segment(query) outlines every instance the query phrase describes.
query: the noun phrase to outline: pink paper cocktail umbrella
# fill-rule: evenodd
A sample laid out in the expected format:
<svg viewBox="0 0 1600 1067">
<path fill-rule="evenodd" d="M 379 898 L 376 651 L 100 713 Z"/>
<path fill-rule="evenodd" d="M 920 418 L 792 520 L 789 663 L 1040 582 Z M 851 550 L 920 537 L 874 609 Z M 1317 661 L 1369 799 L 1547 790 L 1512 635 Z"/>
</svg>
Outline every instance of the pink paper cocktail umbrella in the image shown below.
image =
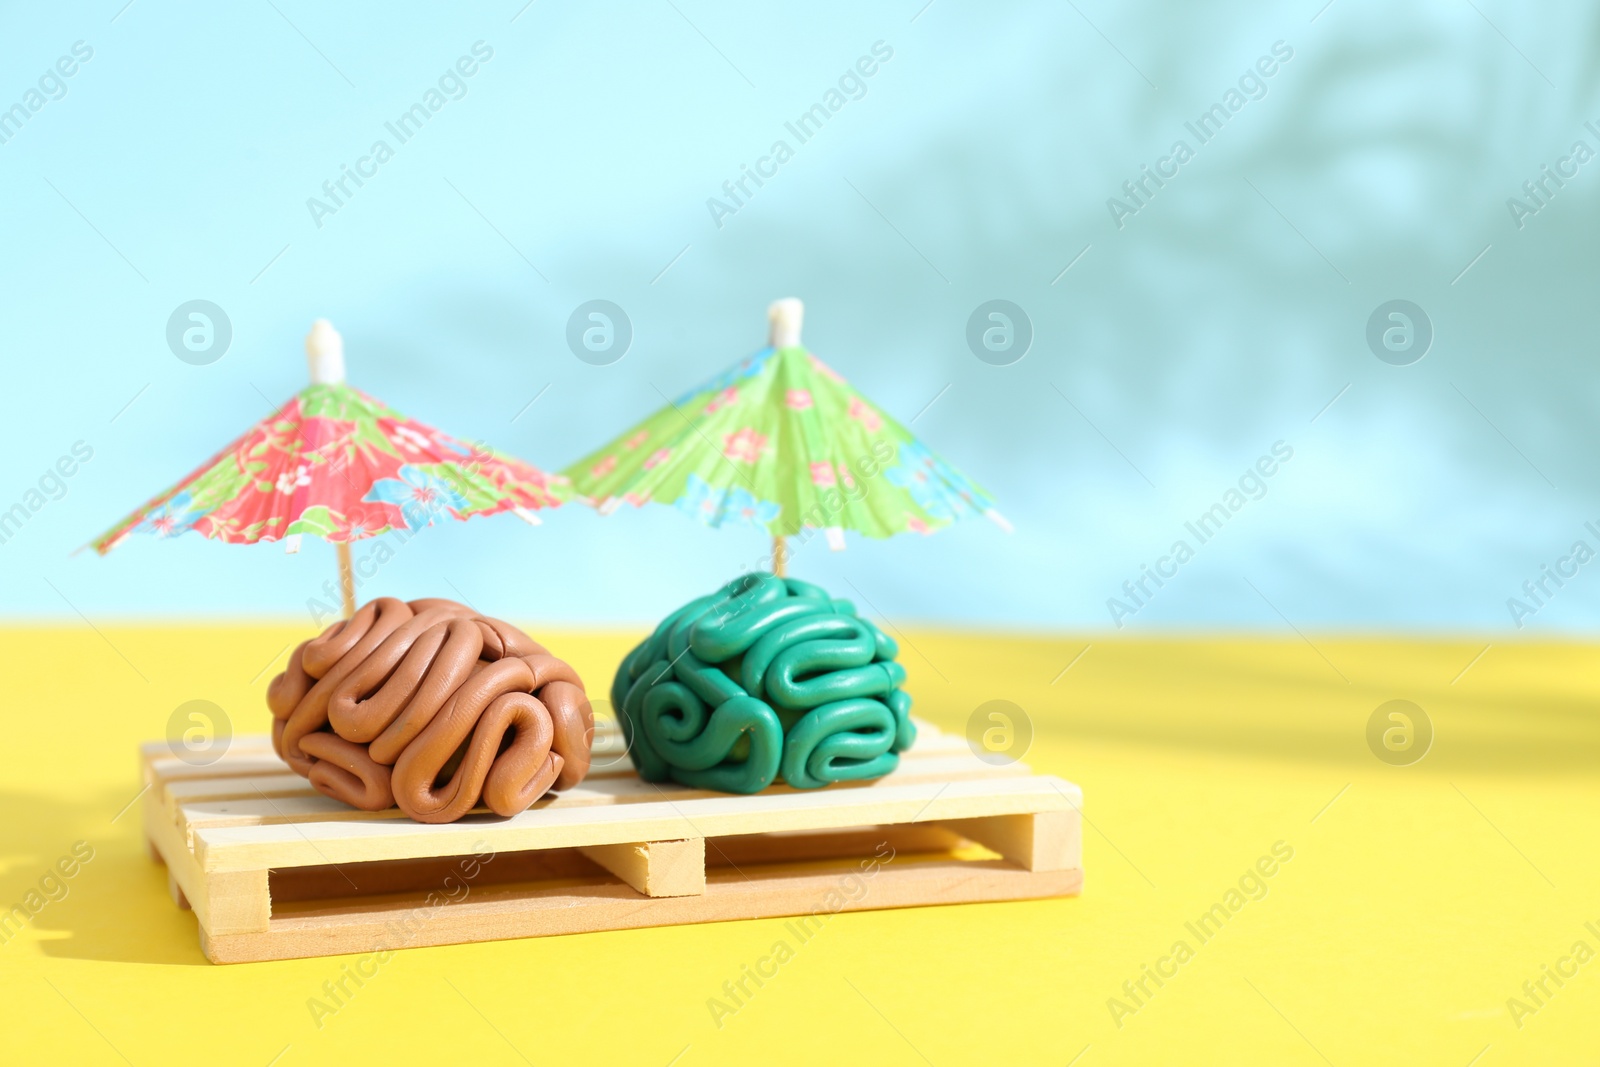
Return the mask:
<svg viewBox="0 0 1600 1067">
<path fill-rule="evenodd" d="M 568 480 L 476 443 L 470 445 L 405 416 L 345 383 L 342 338 L 326 320 L 318 319 L 305 340 L 311 384 L 172 487 L 137 509 L 90 544 L 101 556 L 136 532 L 168 537 L 191 530 L 220 541 L 245 544 L 283 540 L 289 553 L 297 551 L 302 537 L 309 533 L 337 545 L 344 615 L 354 614 L 354 588 L 349 543 L 393 530 L 417 530 L 445 517 L 462 519 L 508 511 L 537 526 L 537 509 L 559 506 L 569 495 Z"/>
</svg>

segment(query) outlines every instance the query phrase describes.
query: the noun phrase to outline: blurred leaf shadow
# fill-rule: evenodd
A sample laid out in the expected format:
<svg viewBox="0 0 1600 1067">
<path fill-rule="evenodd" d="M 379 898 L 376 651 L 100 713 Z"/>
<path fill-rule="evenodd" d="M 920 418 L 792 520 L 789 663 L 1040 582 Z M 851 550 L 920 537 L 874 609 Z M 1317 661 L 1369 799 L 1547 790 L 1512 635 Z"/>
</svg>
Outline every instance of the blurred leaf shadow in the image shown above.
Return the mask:
<svg viewBox="0 0 1600 1067">
<path fill-rule="evenodd" d="M 19 934 L 14 921 L 4 928 L 13 937 L 0 947 L 0 957 L 26 950 L 17 941 L 35 939 L 46 956 L 123 963 L 211 966 L 200 951 L 197 925 L 192 913 L 176 907 L 166 887 L 166 868 L 152 858 L 144 842 L 139 801 L 128 805 L 135 789 L 65 797 L 55 794 L 0 792 L 0 823 L 9 828 L 6 851 L 0 854 L 0 910 L 22 905 L 25 911 L 44 901 Z M 58 860 L 74 861 L 74 844 L 81 841 L 93 849 L 92 858 L 78 864 L 72 877 L 63 877 Z"/>
<path fill-rule="evenodd" d="M 976 708 L 999 696 L 1017 702 L 1055 752 L 1094 743 L 1146 751 L 1152 759 L 1187 758 L 1251 761 L 1283 768 L 1329 768 L 1385 773 L 1369 743 L 1368 727 L 1380 707 L 1395 699 L 1417 703 L 1433 727 L 1432 744 L 1421 759 L 1395 771 L 1437 777 L 1457 774 L 1500 779 L 1510 784 L 1547 779 L 1591 780 L 1600 761 L 1600 703 L 1591 673 L 1594 644 L 1567 640 L 1485 643 L 1465 638 L 1422 639 L 1395 635 L 1316 635 L 1313 645 L 1298 637 L 1228 634 L 1143 636 L 1010 634 L 1003 640 L 972 642 L 952 631 L 914 631 L 915 648 L 948 676 L 938 676 L 915 655 L 906 660 L 915 713 L 958 735 L 967 734 Z"/>
<path fill-rule="evenodd" d="M 1453 687 L 1447 680 L 1419 686 L 1415 681 L 1342 681 L 1331 672 L 1297 671 L 1229 657 L 1217 648 L 1190 650 L 1152 669 L 1140 685 L 1129 685 L 1114 703 L 1097 698 L 1039 707 L 1038 729 L 1065 742 L 1076 739 L 1276 762 L 1372 769 L 1375 758 L 1367 743 L 1367 720 L 1385 702 L 1401 698 L 1418 704 L 1432 723 L 1431 750 L 1404 770 L 1426 775 L 1468 774 L 1525 781 L 1560 776 L 1591 780 L 1600 761 L 1600 711 L 1591 695 L 1558 674 L 1526 688 L 1513 704 L 1502 694 L 1481 694 Z"/>
</svg>

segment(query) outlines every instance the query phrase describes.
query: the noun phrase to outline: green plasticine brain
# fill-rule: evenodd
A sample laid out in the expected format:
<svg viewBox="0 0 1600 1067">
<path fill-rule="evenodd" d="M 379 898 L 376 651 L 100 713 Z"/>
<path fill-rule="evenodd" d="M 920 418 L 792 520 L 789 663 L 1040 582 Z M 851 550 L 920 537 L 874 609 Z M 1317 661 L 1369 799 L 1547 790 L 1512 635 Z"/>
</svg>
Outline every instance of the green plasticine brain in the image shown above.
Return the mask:
<svg viewBox="0 0 1600 1067">
<path fill-rule="evenodd" d="M 753 572 L 734 580 L 713 595 L 698 598 L 668 616 L 620 665 L 610 694 L 634 764 L 644 779 L 737 793 L 757 793 L 780 777 L 793 788 L 817 788 L 834 782 L 878 778 L 892 771 L 916 737 L 896 643 L 870 622 L 857 616 L 852 604 L 806 582 Z"/>
</svg>

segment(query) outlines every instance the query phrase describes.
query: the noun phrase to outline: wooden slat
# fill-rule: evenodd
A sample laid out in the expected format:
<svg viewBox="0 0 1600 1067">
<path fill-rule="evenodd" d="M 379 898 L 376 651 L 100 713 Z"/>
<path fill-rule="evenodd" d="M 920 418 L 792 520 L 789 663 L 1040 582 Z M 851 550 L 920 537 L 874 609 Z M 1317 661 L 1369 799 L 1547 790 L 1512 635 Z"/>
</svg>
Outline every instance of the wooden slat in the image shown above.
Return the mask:
<svg viewBox="0 0 1600 1067">
<path fill-rule="evenodd" d="M 194 851 L 204 871 L 249 870 L 330 863 L 346 863 L 468 853 L 481 841 L 499 851 L 609 844 L 763 832 L 956 819 L 1074 809 L 1082 804 L 1078 787 L 1052 776 L 924 783 L 749 796 L 723 796 L 685 801 L 536 809 L 505 820 L 470 815 L 455 824 L 429 825 L 399 819 L 330 821 L 310 824 L 201 828 L 194 832 Z"/>
<path fill-rule="evenodd" d="M 220 936 L 202 931 L 202 944 L 208 957 L 219 963 L 280 959 L 604 930 L 781 916 L 813 916 L 784 924 L 793 948 L 813 934 L 835 912 L 1069 895 L 1081 890 L 1082 871 L 1027 872 L 1006 861 L 904 860 L 890 862 L 859 883 L 865 888 L 855 900 L 844 890 L 846 872 L 827 871 L 754 879 L 730 870 L 710 874 L 704 895 L 646 898 L 616 881 L 580 887 L 487 886 L 458 903 L 428 909 L 420 896 L 389 898 L 362 906 L 287 904 L 266 933 Z"/>
<path fill-rule="evenodd" d="M 812 861 L 881 856 L 886 849 L 892 854 L 951 853 L 965 844 L 964 839 L 941 825 L 924 822 L 819 831 L 793 831 L 720 837 L 708 840 L 707 867 L 734 867 L 744 870 L 759 864 L 794 864 Z"/>
<path fill-rule="evenodd" d="M 163 784 L 184 780 L 206 780 L 255 775 L 268 775 L 280 773 L 287 767 L 276 755 L 269 751 L 265 753 L 250 753 L 222 756 L 211 764 L 193 765 L 170 756 L 152 762 L 148 769 L 154 781 Z"/>
<path fill-rule="evenodd" d="M 308 780 L 292 772 L 285 766 L 281 773 L 208 779 L 183 780 L 164 783 L 163 792 L 167 808 L 174 813 L 184 804 L 233 799 L 252 799 L 303 796 L 322 796 Z"/>
<path fill-rule="evenodd" d="M 295 902 L 320 902 L 327 907 L 354 898 L 373 898 L 400 893 L 443 892 L 453 896 L 462 882 L 478 887 L 511 883 L 560 883 L 569 887 L 604 884 L 604 870 L 576 849 L 550 849 L 499 854 L 476 863 L 477 857 L 436 857 L 346 865 L 287 868 L 269 873 L 274 914 L 285 914 L 284 905 Z M 870 857 L 948 854 L 963 844 L 963 839 L 940 825 L 918 823 L 836 831 L 743 835 L 709 841 L 705 860 L 710 867 L 755 873 L 755 868 L 780 865 L 789 869 L 819 861 L 833 862 Z"/>
<path fill-rule="evenodd" d="M 226 750 L 219 759 L 241 756 L 274 754 L 270 735 L 239 735 L 230 740 Z M 148 767 L 161 759 L 176 759 L 171 742 L 164 740 L 142 742 L 139 749 L 141 766 Z"/>
<path fill-rule="evenodd" d="M 179 835 L 175 824 L 166 817 L 160 804 L 155 798 L 147 795 L 143 804 L 144 832 L 150 848 L 167 868 L 170 889 L 176 887 L 175 899 L 181 893 L 186 904 L 199 894 L 204 877 L 193 854 Z"/>
<path fill-rule="evenodd" d="M 309 787 L 290 789 L 285 779 L 242 778 L 217 780 L 214 791 L 198 789 L 198 783 L 174 783 L 167 791 L 169 809 L 192 847 L 192 831 L 200 827 L 244 826 L 348 820 L 378 820 L 406 818 L 396 807 L 374 812 L 352 808 Z M 574 788 L 541 799 L 529 810 L 542 810 L 661 801 L 680 802 L 726 795 L 706 790 L 694 790 L 668 783 L 648 783 L 632 775 L 614 778 L 590 778 Z M 1027 770 L 1019 765 L 996 768 L 966 754 L 905 761 L 894 773 L 872 781 L 835 785 L 833 789 L 879 789 L 892 784 L 1026 776 Z M 778 785 L 762 795 L 793 795 L 805 792 Z M 262 785 L 271 781 L 284 787 L 270 791 Z M 185 795 L 210 794 L 184 803 Z M 478 813 L 487 816 L 487 809 L 477 808 Z M 234 789 L 233 782 L 246 783 Z"/>
<path fill-rule="evenodd" d="M 202 766 L 191 765 L 173 756 L 167 742 L 148 742 L 141 746 L 141 757 L 146 768 L 157 781 L 199 781 L 292 772 L 274 755 L 269 737 L 262 735 L 240 735 L 231 741 L 227 750 L 214 761 Z M 636 772 L 625 754 L 626 746 L 620 731 L 612 720 L 603 720 L 596 725 L 591 755 L 597 764 L 590 772 L 591 777 L 633 776 Z M 956 755 L 970 751 L 964 739 L 941 732 L 929 724 L 919 722 L 918 741 L 911 751 L 902 754 L 902 762 L 931 757 Z"/>
<path fill-rule="evenodd" d="M 292 795 L 297 791 L 317 792 L 307 779 L 290 770 L 286 764 L 280 764 L 276 770 L 267 774 L 185 779 L 162 783 L 168 797 L 178 802 L 235 797 L 257 796 L 263 793 L 270 795 Z"/>
<path fill-rule="evenodd" d="M 212 800 L 320 795 L 310 783 L 280 763 L 273 773 L 236 775 L 224 773 L 215 777 L 188 777 L 157 783 L 174 808 L 183 803 Z M 956 753 L 935 753 L 919 752 L 905 755 L 896 770 L 884 778 L 903 778 L 914 776 L 958 775 L 966 777 L 1020 775 L 1030 774 L 1030 769 L 1021 763 L 996 766 L 984 763 L 964 751 Z M 609 780 L 638 780 L 637 772 L 630 766 L 593 770 L 583 782 L 587 785 Z M 670 783 L 662 783 L 659 788 L 680 792 L 684 795 L 704 795 L 711 791 L 696 790 Z M 842 787 L 871 783 L 841 783 Z"/>
<path fill-rule="evenodd" d="M 267 929 L 271 911 L 266 868 L 249 871 L 223 872 L 226 876 L 219 879 L 216 874 L 202 871 L 195 856 L 185 845 L 175 825 L 165 818 L 159 805 L 147 802 L 144 809 L 146 837 L 167 866 L 170 889 L 193 909 L 203 929 L 234 933 L 259 932 Z"/>
<path fill-rule="evenodd" d="M 291 868 L 270 872 L 269 881 L 274 913 L 279 916 L 292 913 L 291 904 L 304 904 L 326 910 L 364 899 L 374 900 L 400 894 L 426 894 L 433 891 L 449 898 L 460 898 L 463 884 L 477 889 L 500 884 L 540 883 L 551 887 L 591 885 L 607 880 L 605 870 L 572 848 L 504 854 L 486 858 L 453 856 L 335 866 Z"/>
<path fill-rule="evenodd" d="M 175 814 L 180 807 L 214 801 L 323 796 L 308 781 L 283 767 L 281 773 L 170 781 L 161 787 L 169 809 Z M 949 777 L 953 778 L 1023 776 L 1031 772 L 1024 764 L 1012 764 L 995 767 L 964 753 L 952 755 L 923 755 L 903 760 L 892 774 L 868 782 L 841 783 L 833 788 L 868 788 L 879 782 Z M 625 796 L 626 790 L 610 785 L 614 782 L 641 782 L 631 767 L 624 772 L 590 774 L 578 788 L 541 799 L 540 804 L 554 803 L 559 798 L 593 797 L 592 802 L 611 802 L 603 798 Z M 708 790 L 696 790 L 673 783 L 643 784 L 650 796 L 667 795 L 676 800 L 717 794 Z M 794 791 L 781 784 L 774 789 Z"/>
</svg>

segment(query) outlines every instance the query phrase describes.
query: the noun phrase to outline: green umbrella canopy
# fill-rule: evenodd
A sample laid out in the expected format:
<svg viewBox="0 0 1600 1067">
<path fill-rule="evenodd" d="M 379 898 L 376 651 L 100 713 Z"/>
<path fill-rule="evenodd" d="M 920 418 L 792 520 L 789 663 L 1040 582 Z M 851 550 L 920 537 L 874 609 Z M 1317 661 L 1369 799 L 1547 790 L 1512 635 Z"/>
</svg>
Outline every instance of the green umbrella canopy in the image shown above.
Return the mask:
<svg viewBox="0 0 1600 1067">
<path fill-rule="evenodd" d="M 845 528 L 876 538 L 907 532 L 928 534 L 959 519 L 983 515 L 1010 531 L 987 493 L 932 453 L 905 428 L 856 391 L 840 375 L 799 344 L 802 302 L 790 298 L 772 304 L 770 344 L 704 385 L 685 394 L 565 470 L 575 490 L 608 514 L 622 504 L 667 503 L 711 526 L 748 525 L 763 527 L 779 540 L 807 529 L 823 531 L 833 549 L 843 549 Z"/>
</svg>

